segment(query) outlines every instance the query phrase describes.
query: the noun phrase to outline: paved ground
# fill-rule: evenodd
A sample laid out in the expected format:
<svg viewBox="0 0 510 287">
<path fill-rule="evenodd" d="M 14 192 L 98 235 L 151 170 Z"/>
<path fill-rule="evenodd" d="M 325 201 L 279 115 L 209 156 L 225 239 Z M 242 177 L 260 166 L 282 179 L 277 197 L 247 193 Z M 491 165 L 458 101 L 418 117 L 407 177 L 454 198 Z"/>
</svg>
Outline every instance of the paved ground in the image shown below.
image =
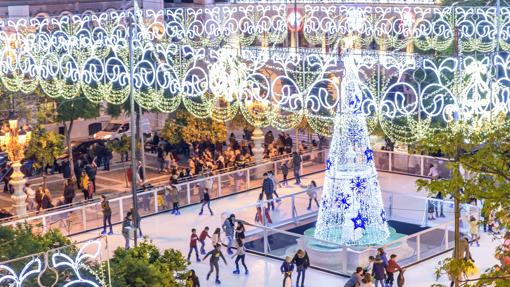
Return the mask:
<svg viewBox="0 0 510 287">
<path fill-rule="evenodd" d="M 130 192 L 126 182 L 126 170 L 130 164 L 130 162 L 121 163 L 119 157 L 115 156 L 111 164 L 110 171 L 104 171 L 102 167 L 99 168 L 96 180 L 97 194 L 104 194 Z M 160 174 L 154 154 L 146 153 L 146 171 L 149 183 L 156 184 L 167 182 L 170 177 L 166 174 Z M 53 199 L 63 196 L 64 182 L 62 174 L 55 174 L 46 176 L 47 186 L 51 193 L 52 193 Z M 10 208 L 12 203 L 9 193 L 0 192 L 0 208 Z M 40 176 L 29 179 L 29 181 L 34 189 L 39 186 L 44 182 Z M 77 191 L 76 194 L 75 202 L 83 200 L 83 194 Z M 3 184 L 0 184 L 0 190 L 3 190 Z"/>
<path fill-rule="evenodd" d="M 152 240 L 161 248 L 175 248 L 186 254 L 190 230 L 194 227 L 200 230 L 206 225 L 213 229 L 221 224 L 223 220 L 222 213 L 255 202 L 259 190 L 254 190 L 213 201 L 211 205 L 215 213 L 215 216 L 198 216 L 199 206 L 190 206 L 183 209 L 181 216 L 176 216 L 166 213 L 146 218 L 142 222 L 142 227 L 145 235 Z M 281 286 L 281 275 L 279 269 L 280 262 L 262 257 L 249 254 L 247 258 L 247 263 L 251 271 L 250 275 L 232 275 L 233 261 L 228 259 L 228 267 L 221 265 L 221 278 L 224 286 Z M 421 263 L 408 269 L 406 273 L 406 286 L 419 287 L 430 286 L 435 283 L 448 284 L 447 278 L 443 276 L 436 282 L 434 274 L 435 267 L 438 261 L 450 255 L 451 252 Z M 415 181 L 414 177 L 385 173 L 380 173 L 380 182 L 383 190 L 406 194 L 416 195 Z M 483 270 L 497 263 L 492 255 L 499 241 L 493 241 L 487 234 L 482 234 L 481 247 L 472 247 L 473 256 L 479 269 Z M 307 286 L 343 286 L 345 278 L 313 270 L 310 270 L 307 275 Z M 205 275 L 208 270 L 208 264 L 203 263 L 193 263 L 191 267 L 196 270 L 204 286 L 215 286 L 212 281 L 206 282 Z M 114 228 L 114 236 L 109 236 L 110 252 L 115 248 L 124 244 L 119 225 Z M 72 237 L 73 239 L 79 241 L 98 236 L 97 230 Z M 279 190 L 280 195 L 291 194 L 301 190 L 297 185 Z M 323 173 L 306 177 L 305 183 L 313 179 L 321 181 Z M 396 195 L 396 201 L 403 197 Z M 209 241 L 206 246 L 210 247 Z M 282 213 L 287 211 L 281 210 Z"/>
</svg>

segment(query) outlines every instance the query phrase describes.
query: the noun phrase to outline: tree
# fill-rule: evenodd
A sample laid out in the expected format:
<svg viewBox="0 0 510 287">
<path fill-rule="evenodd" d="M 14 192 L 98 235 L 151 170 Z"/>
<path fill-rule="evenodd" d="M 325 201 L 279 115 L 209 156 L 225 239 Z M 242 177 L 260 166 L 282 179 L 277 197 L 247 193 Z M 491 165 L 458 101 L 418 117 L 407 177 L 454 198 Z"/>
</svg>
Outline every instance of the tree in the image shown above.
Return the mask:
<svg viewBox="0 0 510 287">
<path fill-rule="evenodd" d="M 166 121 L 163 129 L 161 132 L 161 136 L 167 140 L 170 144 L 176 144 L 183 141 L 189 144 L 204 138 L 209 138 L 213 143 L 226 141 L 227 137 L 227 130 L 224 122 L 218 122 L 211 119 L 201 119 L 197 118 L 185 111 L 179 110 L 175 114 L 171 114 Z"/>
<path fill-rule="evenodd" d="M 33 132 L 28 146 L 26 150 L 26 158 L 31 158 L 34 162 L 34 169 L 41 169 L 45 168 L 48 164 L 52 164 L 58 158 L 63 155 L 64 151 L 65 151 L 64 138 L 63 136 L 53 131 L 47 131 L 41 127 L 37 127 Z M 43 187 L 46 188 L 46 177 L 45 172 L 42 172 L 43 182 Z"/>
<path fill-rule="evenodd" d="M 71 99 L 58 99 L 57 116 L 58 121 L 62 122 L 64 126 L 64 132 L 65 140 L 68 151 L 69 158 L 71 169 L 71 175 L 74 176 L 73 161 L 71 141 L 71 137 L 74 121 L 78 119 L 89 119 L 94 118 L 99 116 L 99 105 L 92 102 L 84 96 L 80 95 L 81 96 Z"/>
<path fill-rule="evenodd" d="M 446 272 L 454 279 L 456 286 L 460 286 L 461 276 L 472 263 L 461 258 L 459 247 L 460 235 L 459 223 L 460 219 L 459 203 L 468 203 L 474 198 L 485 201 L 482 211 L 483 218 L 488 218 L 489 213 L 493 210 L 497 211 L 497 216 L 504 228 L 508 229 L 510 225 L 510 220 L 508 212 L 510 208 L 510 137 L 508 133 L 510 122 L 503 117 L 497 117 L 491 122 L 486 122 L 474 131 L 472 129 L 472 122 L 465 121 L 451 124 L 443 131 L 430 136 L 422 145 L 426 149 L 435 152 L 439 150 L 448 157 L 454 159 L 448 164 L 451 171 L 451 178 L 433 181 L 423 180 L 418 180 L 417 184 L 420 190 L 425 189 L 433 193 L 441 192 L 445 196 L 450 195 L 455 201 L 455 246 L 454 257 L 443 261 L 438 268 L 437 275 Z M 464 282 L 463 286 L 507 286 L 505 280 L 502 280 L 501 272 L 496 269 L 491 269 L 478 280 L 470 283 Z M 500 248 L 496 252 L 504 256 L 509 256 L 508 251 L 504 251 Z M 461 173 L 462 168 L 465 172 Z"/>
<path fill-rule="evenodd" d="M 127 250 L 123 248 L 119 248 L 115 251 L 113 256 L 110 261 L 112 280 L 112 286 L 117 287 L 159 286 L 173 286 L 171 287 L 185 286 L 183 281 L 188 264 L 186 260 L 179 251 L 172 249 L 164 250 L 162 254 L 157 247 L 151 241 L 143 241 L 135 247 Z"/>
<path fill-rule="evenodd" d="M 122 156 L 124 154 L 129 153 L 131 147 L 131 143 L 130 139 L 126 136 L 122 136 L 119 140 L 113 140 L 108 142 L 107 145 L 108 149 L 109 149 L 113 152 L 115 152 Z M 122 159 L 122 164 L 124 172 L 125 177 L 126 187 L 128 187 L 128 181 L 125 167 L 125 163 Z"/>
<path fill-rule="evenodd" d="M 50 230 L 43 234 L 35 234 L 33 228 L 30 224 L 19 224 L 14 227 L 0 226 L 0 262 L 2 262 L 30 255 L 48 251 L 52 249 L 70 245 L 71 241 L 57 230 Z M 40 279 L 44 286 L 50 286 L 57 278 L 54 272 L 45 272 Z M 8 266 L 18 271 L 22 270 L 26 263 L 33 258 L 29 257 L 28 258 L 12 261 Z M 37 282 L 37 276 L 31 276 L 24 282 L 23 286 L 40 286 Z M 74 246 L 70 246 L 66 251 L 68 255 L 76 254 L 76 250 Z M 67 275 L 59 271 L 58 278 L 65 278 Z"/>
</svg>

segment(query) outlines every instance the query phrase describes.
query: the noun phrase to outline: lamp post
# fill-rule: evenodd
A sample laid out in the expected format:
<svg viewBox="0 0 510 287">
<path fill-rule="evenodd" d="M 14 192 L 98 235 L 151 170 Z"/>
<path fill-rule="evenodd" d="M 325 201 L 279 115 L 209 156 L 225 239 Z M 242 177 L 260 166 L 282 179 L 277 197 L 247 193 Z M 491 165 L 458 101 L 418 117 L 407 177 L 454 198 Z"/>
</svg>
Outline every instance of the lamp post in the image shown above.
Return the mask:
<svg viewBox="0 0 510 287">
<path fill-rule="evenodd" d="M 15 119 L 10 119 L 8 127 L 4 127 L 4 134 L 0 136 L 0 142 L 9 155 L 9 159 L 12 163 L 13 172 L 12 174 L 10 183 L 12 184 L 14 191 L 13 195 L 11 197 L 16 215 L 23 216 L 27 214 L 26 205 L 26 195 L 23 191 L 23 187 L 26 182 L 24 175 L 20 170 L 21 166 L 21 161 L 24 157 L 25 148 L 30 140 L 31 136 L 31 132 L 18 128 L 18 121 Z"/>
</svg>

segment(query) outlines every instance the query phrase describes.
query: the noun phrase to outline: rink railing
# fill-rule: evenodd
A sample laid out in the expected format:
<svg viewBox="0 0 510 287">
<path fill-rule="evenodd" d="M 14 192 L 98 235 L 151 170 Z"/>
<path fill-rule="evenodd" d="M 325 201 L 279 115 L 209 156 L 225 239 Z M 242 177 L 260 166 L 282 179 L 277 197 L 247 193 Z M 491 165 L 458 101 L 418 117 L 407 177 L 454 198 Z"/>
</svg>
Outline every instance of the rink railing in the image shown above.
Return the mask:
<svg viewBox="0 0 510 287">
<path fill-rule="evenodd" d="M 229 172 L 178 184 L 180 207 L 200 203 L 200 188 L 209 185 L 213 186 L 209 196 L 213 199 L 240 193 L 249 190 L 262 187 L 263 172 L 274 171 L 277 181 L 283 181 L 283 176 L 281 170 L 283 163 L 287 162 L 289 169 L 289 181 L 293 179 L 293 169 L 290 165 L 292 158 L 285 158 Z M 62 207 L 57 209 L 33 214 L 21 219 L 15 219 L 2 223 L 2 225 L 13 225 L 25 222 L 34 226 L 35 231 L 44 232 L 50 229 L 59 229 L 65 234 L 71 235 L 95 229 L 102 227 L 103 221 L 100 202 L 96 201 L 68 208 Z M 434 163 L 441 172 L 446 168 L 447 160 L 439 158 L 386 151 L 374 151 L 376 168 L 381 171 L 396 172 L 416 176 L 427 176 L 429 163 Z M 151 215 L 170 210 L 172 204 L 164 195 L 164 186 L 156 186 L 148 190 L 138 193 L 139 212 L 142 217 Z M 300 170 L 302 176 L 324 171 L 328 150 L 316 150 L 302 155 Z M 132 208 L 131 194 L 123 194 L 108 199 L 112 210 L 112 223 L 121 223 L 125 214 Z"/>
<path fill-rule="evenodd" d="M 342 246 L 336 243 L 312 238 L 313 232 L 303 232 L 303 226 L 311 227 L 317 218 L 318 210 L 314 200 L 308 210 L 309 200 L 308 189 L 299 192 L 270 200 L 266 200 L 224 212 L 222 217 L 227 217 L 231 212 L 235 214 L 237 219 L 245 222 L 246 230 L 245 245 L 249 251 L 274 258 L 283 259 L 300 248 L 308 251 L 312 266 L 329 271 L 344 275 L 350 275 L 359 266 L 366 266 L 370 255 L 375 255 L 377 248 L 383 247 L 388 254 L 397 254 L 400 266 L 408 266 L 443 253 L 453 248 L 454 244 L 454 218 L 453 201 L 432 199 L 423 196 L 389 192 L 382 192 L 387 221 L 401 231 L 406 228 L 410 234 L 402 236 L 382 245 L 359 248 Z M 461 204 L 461 232 L 465 234 L 469 233 L 469 217 L 474 216 L 480 220 L 480 211 L 477 206 L 466 204 Z M 434 208 L 433 217 L 436 210 L 440 216 L 442 209 L 444 216 L 428 221 L 429 208 Z M 311 247 L 319 245 L 327 246 L 331 253 L 320 252 Z M 274 202 L 276 211 L 268 211 L 270 219 L 266 215 L 267 203 Z M 261 209 L 261 216 L 260 221 L 256 221 L 257 207 Z M 320 201 L 322 190 L 316 187 L 318 201 Z"/>
</svg>

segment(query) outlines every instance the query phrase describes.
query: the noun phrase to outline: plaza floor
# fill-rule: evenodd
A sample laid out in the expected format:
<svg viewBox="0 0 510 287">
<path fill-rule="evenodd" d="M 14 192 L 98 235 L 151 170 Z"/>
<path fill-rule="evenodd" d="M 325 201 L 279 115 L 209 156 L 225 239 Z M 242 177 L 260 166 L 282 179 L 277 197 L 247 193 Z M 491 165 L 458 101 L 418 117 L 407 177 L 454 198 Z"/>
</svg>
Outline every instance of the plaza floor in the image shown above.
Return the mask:
<svg viewBox="0 0 510 287">
<path fill-rule="evenodd" d="M 206 215 L 198 216 L 200 206 L 196 205 L 187 207 L 182 209 L 182 215 L 176 216 L 166 213 L 142 219 L 142 229 L 145 235 L 161 249 L 170 248 L 178 249 L 186 255 L 188 251 L 188 242 L 191 228 L 196 228 L 200 231 L 203 227 L 208 226 L 212 229 L 221 226 L 223 212 L 235 209 L 255 202 L 260 190 L 254 190 L 213 201 L 211 205 L 215 216 Z M 228 266 L 220 265 L 222 286 L 281 286 L 281 275 L 279 271 L 280 261 L 249 254 L 246 261 L 250 270 L 250 275 L 233 275 L 232 271 L 235 266 L 233 260 L 227 257 Z M 406 271 L 406 286 L 419 287 L 429 286 L 435 283 L 448 284 L 447 278 L 443 275 L 437 282 L 434 273 L 437 262 L 451 255 L 451 251 L 439 256 L 411 267 Z M 415 183 L 416 177 L 386 173 L 379 173 L 381 187 L 385 191 L 395 192 L 395 200 L 398 200 L 398 194 L 413 194 L 417 195 Z M 493 240 L 486 234 L 482 234 L 481 247 L 472 247 L 472 253 L 479 269 L 483 270 L 497 263 L 492 255 L 498 242 Z M 347 278 L 309 269 L 307 273 L 306 286 L 342 286 Z M 213 280 L 206 281 L 205 276 L 209 267 L 207 262 L 197 263 L 193 262 L 191 268 L 195 269 L 201 280 L 202 286 L 216 286 Z M 109 237 L 109 249 L 111 253 L 116 248 L 125 244 L 120 232 L 120 224 L 114 227 L 114 235 Z M 280 196 L 297 192 L 303 189 L 295 185 L 291 185 L 288 187 L 279 189 Z M 72 240 L 81 241 L 94 237 L 98 235 L 98 230 L 74 236 Z M 308 176 L 302 181 L 306 184 L 313 179 L 321 186 L 323 173 Z M 207 245 L 210 249 L 210 241 Z M 287 212 L 283 210 L 279 212 Z"/>
</svg>

